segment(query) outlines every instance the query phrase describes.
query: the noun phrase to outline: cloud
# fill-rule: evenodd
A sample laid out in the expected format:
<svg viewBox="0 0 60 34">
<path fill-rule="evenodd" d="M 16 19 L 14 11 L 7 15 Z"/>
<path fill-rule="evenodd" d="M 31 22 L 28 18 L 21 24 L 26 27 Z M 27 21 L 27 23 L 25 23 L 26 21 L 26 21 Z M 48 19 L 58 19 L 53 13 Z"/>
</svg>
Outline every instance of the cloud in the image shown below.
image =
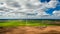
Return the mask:
<svg viewBox="0 0 60 34">
<path fill-rule="evenodd" d="M 60 15 L 60 10 L 55 10 L 54 12 L 53 10 L 53 15 L 59 17 Z"/>
<path fill-rule="evenodd" d="M 53 11 L 53 15 L 50 15 L 50 14 L 46 13 L 46 10 L 48 10 L 49 8 L 56 8 L 57 4 L 58 4 L 58 1 L 57 0 L 52 0 L 48 2 L 44 2 L 44 3 L 40 2 L 39 0 L 25 0 L 23 1 L 23 0 L 17 0 L 15 1 L 15 0 L 12 1 L 9 1 L 9 0 L 5 1 L 6 2 L 6 6 L 2 6 L 6 8 L 9 10 L 8 12 L 4 12 L 3 16 L 2 16 L 3 18 L 20 18 L 20 19 L 25 19 L 28 18 L 29 19 L 30 18 L 30 19 L 50 19 L 50 18 L 53 19 L 55 15 L 55 18 L 57 18 L 58 16 L 60 16 L 60 11 L 57 11 L 57 10 Z M 15 4 L 11 4 L 15 2 L 17 2 L 20 5 L 20 7 L 13 7 Z M 13 5 L 13 6 L 11 6 L 8 4 L 7 3 L 12 2 L 12 3 L 9 4 Z M 11 11 L 10 9 L 12 9 Z M 8 1 L 9 1 L 9 2 Z M 4 17 L 3 16 L 4 16 Z M 57 16 L 57 17 L 56 16 Z"/>
<path fill-rule="evenodd" d="M 46 7 L 49 8 L 55 8 L 58 3 L 58 1 L 56 0 L 52 0 L 46 4 Z"/>
</svg>

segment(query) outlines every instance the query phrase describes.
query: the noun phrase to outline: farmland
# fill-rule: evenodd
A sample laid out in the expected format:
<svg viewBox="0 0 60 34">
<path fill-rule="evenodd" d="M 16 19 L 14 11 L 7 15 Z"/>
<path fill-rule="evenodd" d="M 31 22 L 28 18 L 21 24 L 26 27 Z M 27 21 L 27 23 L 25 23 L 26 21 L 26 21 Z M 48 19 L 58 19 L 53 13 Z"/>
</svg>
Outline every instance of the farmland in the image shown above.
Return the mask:
<svg viewBox="0 0 60 34">
<path fill-rule="evenodd" d="M 60 34 L 60 20 L 0 20 L 0 34 Z"/>
<path fill-rule="evenodd" d="M 60 20 L 0 20 L 0 26 L 47 26 L 56 25 L 60 25 Z"/>
</svg>

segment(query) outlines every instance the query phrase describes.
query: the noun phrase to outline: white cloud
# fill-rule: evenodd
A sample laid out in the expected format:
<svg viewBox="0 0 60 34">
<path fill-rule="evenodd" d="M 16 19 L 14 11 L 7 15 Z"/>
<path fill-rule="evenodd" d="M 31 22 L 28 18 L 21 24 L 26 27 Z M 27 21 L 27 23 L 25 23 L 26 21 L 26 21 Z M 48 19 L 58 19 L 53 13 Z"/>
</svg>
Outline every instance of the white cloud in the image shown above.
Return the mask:
<svg viewBox="0 0 60 34">
<path fill-rule="evenodd" d="M 51 0 L 50 2 L 46 3 L 46 7 L 49 8 L 55 8 L 58 2 L 57 0 Z"/>
<path fill-rule="evenodd" d="M 16 1 L 14 0 L 14 2 L 18 2 L 21 7 L 16 8 L 16 7 L 13 7 L 9 5 L 7 3 L 10 3 L 5 1 L 6 2 L 6 5 L 1 7 L 5 7 L 9 9 L 12 9 L 11 11 L 7 12 L 4 13 L 4 16 L 10 18 L 10 17 L 13 18 L 14 16 L 15 18 L 23 18 L 24 20 L 25 18 L 52 18 L 53 16 L 51 16 L 45 12 L 48 8 L 55 8 L 58 2 L 57 0 L 51 0 L 50 2 L 47 3 L 46 1 L 45 3 L 42 3 L 40 1 L 37 0 L 16 0 Z M 57 14 L 60 15 L 60 11 L 55 11 L 53 12 L 53 15 L 57 15 Z M 27 14 L 30 14 L 30 15 L 27 15 Z M 8 0 L 9 1 L 9 0 Z M 14 5 L 14 4 L 13 4 Z M 1 6 L 1 5 L 0 6 Z M 59 14 L 58 13 L 59 13 Z M 32 16 L 31 15 L 32 15 Z"/>
<path fill-rule="evenodd" d="M 55 10 L 54 12 L 53 10 L 53 15 L 59 17 L 60 15 L 60 10 Z"/>
</svg>

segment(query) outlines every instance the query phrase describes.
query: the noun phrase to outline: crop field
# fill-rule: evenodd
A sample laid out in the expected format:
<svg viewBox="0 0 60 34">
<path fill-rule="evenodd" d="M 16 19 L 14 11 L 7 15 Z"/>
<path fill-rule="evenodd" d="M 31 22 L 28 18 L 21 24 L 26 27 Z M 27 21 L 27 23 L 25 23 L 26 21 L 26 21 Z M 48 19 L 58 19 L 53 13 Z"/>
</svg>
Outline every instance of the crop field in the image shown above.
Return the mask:
<svg viewBox="0 0 60 34">
<path fill-rule="evenodd" d="M 60 34 L 60 20 L 0 20 L 0 34 Z"/>
<path fill-rule="evenodd" d="M 0 26 L 49 26 L 54 25 L 52 26 L 56 25 L 60 25 L 60 20 L 0 20 Z"/>
</svg>

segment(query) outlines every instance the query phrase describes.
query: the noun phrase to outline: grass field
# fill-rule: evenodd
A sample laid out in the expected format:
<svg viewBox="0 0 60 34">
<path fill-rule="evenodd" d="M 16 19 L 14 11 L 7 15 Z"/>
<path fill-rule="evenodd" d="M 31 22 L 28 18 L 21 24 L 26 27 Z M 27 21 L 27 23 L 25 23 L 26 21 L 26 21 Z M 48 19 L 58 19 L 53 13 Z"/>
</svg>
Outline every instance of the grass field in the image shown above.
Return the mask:
<svg viewBox="0 0 60 34">
<path fill-rule="evenodd" d="M 60 20 L 0 20 L 0 27 L 5 26 L 45 26 L 56 25 L 60 25 Z"/>
</svg>

